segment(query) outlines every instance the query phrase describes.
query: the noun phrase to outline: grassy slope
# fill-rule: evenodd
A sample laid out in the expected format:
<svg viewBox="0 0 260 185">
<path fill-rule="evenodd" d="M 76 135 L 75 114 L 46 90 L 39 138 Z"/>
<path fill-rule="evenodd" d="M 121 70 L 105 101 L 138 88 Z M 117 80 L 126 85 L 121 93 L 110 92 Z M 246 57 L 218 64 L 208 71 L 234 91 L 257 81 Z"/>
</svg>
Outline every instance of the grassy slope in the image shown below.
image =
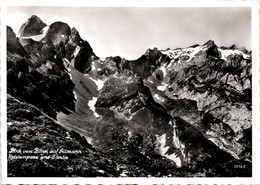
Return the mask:
<svg viewBox="0 0 260 185">
<path fill-rule="evenodd" d="M 117 176 L 119 175 L 116 169 L 116 164 L 101 153 L 96 151 L 86 140 L 86 139 L 74 131 L 69 131 L 63 128 L 52 120 L 51 118 L 45 115 L 33 106 L 23 103 L 8 95 L 8 125 L 7 129 L 8 133 L 8 149 L 14 148 L 23 150 L 27 149 L 29 150 L 37 148 L 41 149 L 54 150 L 63 148 L 70 150 L 79 150 L 83 152 L 80 154 L 68 154 L 68 160 L 52 160 L 48 159 L 28 160 L 26 161 L 21 159 L 13 160 L 8 160 L 8 176 L 22 177 L 27 176 L 38 177 L 42 176 L 46 177 L 51 176 L 55 177 L 64 176 L 85 176 L 89 177 L 94 176 Z"/>
</svg>

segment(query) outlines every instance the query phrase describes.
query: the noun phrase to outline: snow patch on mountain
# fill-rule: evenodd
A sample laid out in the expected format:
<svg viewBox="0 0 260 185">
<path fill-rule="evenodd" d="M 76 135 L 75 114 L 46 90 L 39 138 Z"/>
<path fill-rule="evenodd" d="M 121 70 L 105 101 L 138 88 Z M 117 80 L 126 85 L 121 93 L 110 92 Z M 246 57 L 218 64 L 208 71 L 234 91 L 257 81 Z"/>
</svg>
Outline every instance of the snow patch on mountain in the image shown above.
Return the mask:
<svg viewBox="0 0 260 185">
<path fill-rule="evenodd" d="M 244 59 L 250 59 L 250 55 L 243 53 L 242 51 L 230 49 L 222 49 L 218 48 L 218 50 L 221 54 L 221 59 L 226 60 L 227 60 L 228 56 L 233 55 L 242 55 Z"/>
<path fill-rule="evenodd" d="M 164 91 L 165 91 L 168 85 L 169 84 L 163 83 L 162 85 L 158 86 L 157 85 L 157 90 Z"/>
<path fill-rule="evenodd" d="M 88 105 L 93 112 L 95 117 L 98 117 L 96 118 L 100 117 L 99 113 L 98 115 L 95 108 L 96 101 L 97 103 L 97 98 L 95 97 L 93 97 L 91 101 L 90 99 L 88 102 Z"/>
<path fill-rule="evenodd" d="M 197 53 L 204 49 L 206 49 L 201 46 L 199 46 L 195 47 L 181 48 L 173 49 L 161 50 L 161 52 L 169 57 L 169 58 L 174 59 L 178 59 L 182 58 L 180 59 L 187 61 L 185 62 L 189 62 L 192 58 L 194 58 Z M 180 62 L 180 61 L 181 60 L 177 61 Z"/>
<path fill-rule="evenodd" d="M 160 68 L 163 73 L 163 77 L 165 78 L 167 73 L 166 68 L 167 63 L 164 64 L 164 65 L 160 67 Z"/>
<path fill-rule="evenodd" d="M 129 121 L 133 119 L 136 115 L 140 115 L 141 113 L 145 108 L 143 106 L 141 109 L 137 110 L 134 112 L 132 112 L 131 103 L 127 104 L 126 104 L 124 108 L 120 107 L 113 106 L 109 108 L 109 110 L 116 112 L 115 117 L 119 119 L 123 119 Z M 130 132 L 129 134 L 131 134 Z"/>
<path fill-rule="evenodd" d="M 161 52 L 166 55 L 170 58 L 172 58 L 170 59 L 176 58 L 177 54 L 178 56 L 179 51 L 176 49 L 174 50 L 168 49 L 166 50 L 162 50 Z"/>
<path fill-rule="evenodd" d="M 62 58 L 63 62 L 63 64 L 68 71 L 71 71 L 70 66 L 70 61 L 66 58 Z"/>
<path fill-rule="evenodd" d="M 74 59 L 78 54 L 79 52 L 81 47 L 79 46 L 77 46 L 73 53 Z"/>
<path fill-rule="evenodd" d="M 130 173 L 126 170 L 123 170 L 121 174 L 120 173 L 120 177 L 128 177 L 128 173 Z"/>
<path fill-rule="evenodd" d="M 167 150 L 168 152 L 169 146 L 166 145 L 166 134 L 164 134 L 160 136 L 156 135 L 157 141 L 156 139 L 157 144 L 157 148 L 158 148 L 160 154 L 173 161 L 174 161 L 177 166 L 177 167 L 181 167 L 182 166 L 180 157 L 179 157 L 174 153 L 170 155 L 166 154 Z"/>
<path fill-rule="evenodd" d="M 96 62 L 92 62 L 92 63 L 91 67 L 92 71 L 97 71 L 97 69 L 95 63 Z"/>
<path fill-rule="evenodd" d="M 31 39 L 35 41 L 39 41 L 38 42 L 42 40 L 46 35 L 48 30 L 49 30 L 49 26 L 45 26 L 42 30 L 42 34 L 35 35 L 28 37 L 20 37 L 23 39 Z"/>
<path fill-rule="evenodd" d="M 71 81 L 72 79 L 72 75 L 70 73 L 66 73 L 70 76 Z"/>
<path fill-rule="evenodd" d="M 96 85 L 97 86 L 97 90 L 101 90 L 103 88 L 105 81 L 104 81 L 100 79 L 95 79 L 89 76 L 88 76 Z"/>
<path fill-rule="evenodd" d="M 158 94 L 154 94 L 153 96 L 155 100 L 155 101 L 160 103 L 161 102 L 165 102 L 165 99 L 159 95 Z"/>
<path fill-rule="evenodd" d="M 128 140 L 129 142 L 132 136 L 132 131 L 128 131 Z"/>
<path fill-rule="evenodd" d="M 77 96 L 74 90 L 73 92 L 75 100 L 77 100 Z"/>
<path fill-rule="evenodd" d="M 154 96 L 153 97 L 158 100 L 160 100 L 160 98 L 158 94 L 154 94 Z"/>
<path fill-rule="evenodd" d="M 93 139 L 89 137 L 85 136 L 86 139 L 89 144 L 93 145 Z"/>
</svg>

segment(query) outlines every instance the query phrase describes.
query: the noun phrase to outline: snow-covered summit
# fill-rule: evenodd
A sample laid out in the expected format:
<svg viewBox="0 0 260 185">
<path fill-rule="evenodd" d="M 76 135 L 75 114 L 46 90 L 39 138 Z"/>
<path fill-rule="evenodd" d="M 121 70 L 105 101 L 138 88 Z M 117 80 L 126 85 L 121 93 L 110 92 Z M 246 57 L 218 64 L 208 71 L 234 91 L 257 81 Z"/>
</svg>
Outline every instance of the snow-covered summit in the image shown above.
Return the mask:
<svg viewBox="0 0 260 185">
<path fill-rule="evenodd" d="M 229 56 L 234 55 L 232 56 L 236 55 L 241 56 L 245 59 L 249 59 L 251 58 L 250 54 L 248 54 L 237 49 L 224 49 L 218 48 L 218 50 L 221 54 L 221 59 L 226 60 L 227 60 Z"/>
<path fill-rule="evenodd" d="M 236 48 L 231 48 L 233 47 L 227 48 L 217 47 L 214 42 L 214 41 L 209 40 L 211 41 L 209 41 L 202 45 L 198 45 L 198 44 L 188 47 L 184 48 L 180 48 L 172 49 L 169 48 L 165 50 L 161 50 L 162 53 L 166 55 L 171 59 L 173 59 L 179 61 L 184 61 L 188 62 L 196 56 L 194 55 L 196 55 L 210 49 L 211 48 L 213 48 L 218 54 L 221 59 L 226 60 L 230 56 L 239 55 L 243 57 L 245 59 L 250 59 L 251 57 L 249 53 L 240 50 Z"/>
<path fill-rule="evenodd" d="M 202 46 L 197 46 L 195 47 L 180 48 L 174 49 L 161 50 L 162 53 L 168 56 L 170 57 L 168 58 L 175 59 L 179 59 L 186 60 L 187 62 L 191 60 L 198 52 L 204 49 L 206 49 Z"/>
</svg>

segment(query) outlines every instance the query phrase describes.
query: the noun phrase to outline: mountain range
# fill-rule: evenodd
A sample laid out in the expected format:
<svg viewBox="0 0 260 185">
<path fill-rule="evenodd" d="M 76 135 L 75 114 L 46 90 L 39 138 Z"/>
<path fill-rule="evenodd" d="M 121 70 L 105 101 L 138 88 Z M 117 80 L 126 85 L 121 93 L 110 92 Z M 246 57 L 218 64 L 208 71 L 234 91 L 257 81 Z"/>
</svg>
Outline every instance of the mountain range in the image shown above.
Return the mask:
<svg viewBox="0 0 260 185">
<path fill-rule="evenodd" d="M 77 30 L 62 22 L 55 22 L 50 25 L 45 24 L 39 17 L 33 14 L 21 27 L 17 36 L 11 28 L 7 26 L 7 121 L 8 151 L 12 148 L 19 148 L 23 150 L 31 148 L 51 149 L 62 148 L 85 151 L 79 155 L 70 155 L 68 160 L 58 160 L 40 159 L 36 162 L 32 160 L 14 160 L 8 159 L 8 176 L 24 176 L 66 176 L 95 177 L 99 176 L 126 177 L 179 177 L 212 176 L 247 177 L 252 175 L 252 62 L 251 51 L 233 45 L 229 47 L 218 47 L 212 40 L 184 48 L 170 48 L 162 50 L 157 48 L 147 49 L 142 56 L 134 60 L 128 60 L 119 56 L 109 56 L 105 59 L 97 57 L 90 44 L 81 38 Z"/>
</svg>

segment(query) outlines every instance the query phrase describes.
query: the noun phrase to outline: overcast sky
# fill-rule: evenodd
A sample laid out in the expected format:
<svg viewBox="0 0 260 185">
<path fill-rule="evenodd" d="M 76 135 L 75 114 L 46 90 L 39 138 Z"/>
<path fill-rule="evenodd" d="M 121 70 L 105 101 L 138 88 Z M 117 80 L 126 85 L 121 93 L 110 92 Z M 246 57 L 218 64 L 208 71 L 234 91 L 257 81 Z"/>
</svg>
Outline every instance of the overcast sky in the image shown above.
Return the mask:
<svg viewBox="0 0 260 185">
<path fill-rule="evenodd" d="M 37 15 L 48 25 L 56 21 L 62 21 L 77 29 L 83 39 L 89 42 L 97 56 L 102 57 L 121 55 L 119 56 L 129 59 L 135 59 L 142 55 L 147 49 L 156 47 L 159 49 L 185 47 L 196 44 L 202 44 L 211 39 L 219 46 L 230 46 L 235 43 L 240 46 L 244 46 L 251 51 L 251 9 L 243 7 L 241 8 L 157 8 L 141 8 L 125 7 L 123 8 L 115 7 L 78 8 L 76 7 L 19 7 L 7 7 L 7 23 L 17 33 L 21 25 L 32 15 Z"/>
</svg>

